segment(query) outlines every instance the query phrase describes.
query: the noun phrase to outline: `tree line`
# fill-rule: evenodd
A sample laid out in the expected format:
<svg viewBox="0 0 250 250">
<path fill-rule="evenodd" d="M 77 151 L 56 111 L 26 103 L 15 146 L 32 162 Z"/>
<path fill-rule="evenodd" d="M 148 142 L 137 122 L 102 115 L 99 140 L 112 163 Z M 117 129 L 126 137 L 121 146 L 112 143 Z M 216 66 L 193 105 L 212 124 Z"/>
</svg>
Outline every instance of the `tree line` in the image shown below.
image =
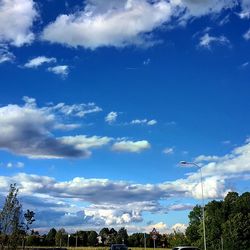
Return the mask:
<svg viewBox="0 0 250 250">
<path fill-rule="evenodd" d="M 18 190 L 15 184 L 10 186 L 9 193 L 6 198 L 0 214 L 0 250 L 3 250 L 5 245 L 9 249 L 15 250 L 18 246 L 26 247 L 24 246 L 53 246 L 62 247 L 69 246 L 73 247 L 96 246 L 109 246 L 112 244 L 119 244 L 123 243 L 131 247 L 146 247 L 153 247 L 155 242 L 156 247 L 163 247 L 170 248 L 179 245 L 192 245 L 203 249 L 203 240 L 202 213 L 201 206 L 196 205 L 189 214 L 189 224 L 185 232 L 175 231 L 169 234 L 161 234 L 156 231 L 156 238 L 154 242 L 152 233 L 135 233 L 128 235 L 126 228 L 122 227 L 117 231 L 113 228 L 103 228 L 98 232 L 81 230 L 74 233 L 69 233 L 63 228 L 57 230 L 54 228 L 50 229 L 47 234 L 40 235 L 38 231 L 30 230 L 31 225 L 35 220 L 35 212 L 28 210 L 23 212 L 22 207 L 17 197 Z M 207 250 L 250 250 L 250 193 L 246 192 L 241 195 L 235 192 L 229 192 L 224 200 L 218 201 L 214 200 L 205 205 L 205 214 L 206 234 Z"/>
<path fill-rule="evenodd" d="M 229 192 L 223 201 L 218 201 L 214 200 L 208 203 L 205 207 L 205 216 L 206 234 L 207 250 L 222 250 L 220 249 L 229 250 L 234 250 L 238 249 L 243 250 L 250 250 L 250 193 L 246 192 L 241 195 L 235 192 Z M 202 216 L 201 206 L 195 206 L 189 215 L 189 225 L 186 231 L 187 243 L 198 246 L 202 249 L 203 241 Z"/>
</svg>

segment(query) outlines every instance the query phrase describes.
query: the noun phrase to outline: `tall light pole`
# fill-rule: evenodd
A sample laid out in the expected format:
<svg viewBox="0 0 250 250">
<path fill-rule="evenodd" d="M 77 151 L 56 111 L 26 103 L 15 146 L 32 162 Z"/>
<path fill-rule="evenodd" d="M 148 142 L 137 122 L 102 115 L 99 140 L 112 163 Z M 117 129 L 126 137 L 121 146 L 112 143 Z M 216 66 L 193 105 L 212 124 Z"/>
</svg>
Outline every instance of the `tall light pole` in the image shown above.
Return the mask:
<svg viewBox="0 0 250 250">
<path fill-rule="evenodd" d="M 199 168 L 200 172 L 201 189 L 202 199 L 202 210 L 203 226 L 203 230 L 204 246 L 204 250 L 208 249 L 206 247 L 206 237 L 205 220 L 205 210 L 204 197 L 203 180 L 202 174 L 202 170 L 201 166 L 200 166 L 197 164 L 193 162 L 182 161 L 181 160 L 180 165 L 185 166 L 195 166 Z"/>
</svg>

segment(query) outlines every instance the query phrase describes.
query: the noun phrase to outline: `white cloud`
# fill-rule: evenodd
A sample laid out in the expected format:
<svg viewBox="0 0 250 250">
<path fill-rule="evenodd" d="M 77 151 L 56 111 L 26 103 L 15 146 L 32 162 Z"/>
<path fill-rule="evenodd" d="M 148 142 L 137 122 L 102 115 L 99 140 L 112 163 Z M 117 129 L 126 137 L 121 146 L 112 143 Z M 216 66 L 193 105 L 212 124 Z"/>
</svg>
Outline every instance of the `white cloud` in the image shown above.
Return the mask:
<svg viewBox="0 0 250 250">
<path fill-rule="evenodd" d="M 147 232 L 151 232 L 154 227 L 158 232 L 162 234 L 162 233 L 166 233 L 168 229 L 167 224 L 163 222 L 157 222 L 159 223 L 152 224 L 145 227 L 145 231 Z"/>
<path fill-rule="evenodd" d="M 188 225 L 180 223 L 177 223 L 171 227 L 172 230 L 176 232 L 180 232 L 185 233 L 186 230 Z"/>
<path fill-rule="evenodd" d="M 82 149 L 86 149 L 95 148 L 101 147 L 108 144 L 112 139 L 113 138 L 106 137 L 102 137 L 96 136 L 88 137 L 84 135 L 80 135 L 76 136 L 69 136 L 61 137 L 60 140 L 62 142 L 65 144 L 70 145 L 75 145 L 76 148 L 80 150 Z"/>
<path fill-rule="evenodd" d="M 174 152 L 174 148 L 172 147 L 168 148 L 165 148 L 163 151 L 164 154 L 169 155 L 173 154 Z"/>
<path fill-rule="evenodd" d="M 152 126 L 157 124 L 157 121 L 153 119 L 154 120 L 143 119 L 139 120 L 141 119 L 137 119 L 133 120 L 129 123 L 133 125 L 139 124 L 137 125 L 145 125 Z"/>
<path fill-rule="evenodd" d="M 118 113 L 113 111 L 109 113 L 108 113 L 106 117 L 105 116 L 105 121 L 110 124 L 114 123 L 117 119 L 118 114 L 116 114 Z"/>
<path fill-rule="evenodd" d="M 243 36 L 245 40 L 250 40 L 250 28 Z"/>
<path fill-rule="evenodd" d="M 5 43 L 10 43 L 10 44 L 18 47 L 32 42 L 34 38 L 34 34 L 32 32 L 32 26 L 35 19 L 38 15 L 35 4 L 32 0 L 2 0 L 0 4 L 0 42 Z"/>
<path fill-rule="evenodd" d="M 199 46 L 202 47 L 209 49 L 210 49 L 212 44 L 226 45 L 228 46 L 230 45 L 230 41 L 224 36 L 220 36 L 216 37 L 215 36 L 211 36 L 207 33 L 203 35 L 200 39 Z"/>
<path fill-rule="evenodd" d="M 55 21 L 51 23 L 43 30 L 42 39 L 46 40 L 53 43 L 60 43 L 68 46 L 75 47 L 81 46 L 87 48 L 94 49 L 105 46 L 123 47 L 131 45 L 142 46 L 150 46 L 160 42 L 153 38 L 153 31 L 167 25 L 173 25 L 172 20 L 175 19 L 175 25 L 185 25 L 188 20 L 206 15 L 211 15 L 220 13 L 221 11 L 235 7 L 238 3 L 233 0 L 172 0 L 168 1 L 162 0 L 153 1 L 145 0 L 123 0 L 117 1 L 109 0 L 105 1 L 105 5 L 102 1 L 94 0 L 87 0 L 81 10 L 71 14 L 63 14 L 58 16 Z M 150 62 L 145 60 L 146 64 Z"/>
<path fill-rule="evenodd" d="M 150 148 L 151 146 L 149 142 L 145 140 L 139 141 L 131 141 L 125 140 L 127 141 L 122 141 L 114 143 L 112 147 L 112 150 L 120 152 L 125 152 L 138 153 L 142 152 L 142 151 Z"/>
<path fill-rule="evenodd" d="M 91 136 L 82 135 L 55 137 L 52 132 L 52 131 L 60 129 L 73 129 L 79 126 L 76 124 L 65 124 L 59 121 L 66 117 L 58 117 L 56 112 L 60 112 L 64 113 L 62 110 L 65 104 L 60 105 L 60 109 L 57 105 L 54 106 L 38 108 L 34 98 L 24 97 L 25 104 L 21 106 L 11 104 L 6 106 L 0 107 L 0 132 L 2 135 L 0 138 L 0 149 L 10 151 L 13 153 L 26 156 L 30 158 L 71 158 L 86 157 L 90 155 L 90 149 L 103 146 L 109 143 L 111 139 L 107 137 Z M 92 103 L 88 105 L 80 104 L 78 108 L 76 104 L 67 115 L 72 115 L 79 116 L 79 111 L 81 115 L 91 112 L 89 108 L 96 109 L 95 105 Z"/>
<path fill-rule="evenodd" d="M 7 46 L 1 45 L 0 46 L 0 64 L 6 62 L 13 62 L 15 59 L 15 57 L 13 53 L 9 51 Z"/>
<path fill-rule="evenodd" d="M 10 162 L 6 163 L 0 163 L 0 167 L 13 168 L 23 168 L 24 167 L 24 163 L 22 162 Z"/>
<path fill-rule="evenodd" d="M 24 66 L 24 67 L 29 68 L 38 68 L 36 67 L 40 66 L 45 63 L 53 63 L 51 62 L 55 63 L 57 61 L 56 58 L 49 58 L 44 56 L 40 56 L 35 58 L 34 58 L 27 62 Z"/>
<path fill-rule="evenodd" d="M 184 18 L 186 14 L 186 19 L 192 17 L 199 17 L 205 15 L 213 14 L 217 14 L 221 12 L 223 10 L 232 8 L 238 4 L 236 1 L 232 0 L 176 0 L 175 2 L 179 3 L 179 7 L 180 6 L 187 8 L 187 10 L 183 18 Z"/>
<path fill-rule="evenodd" d="M 181 211 L 186 210 L 190 210 L 195 206 L 192 204 L 175 204 L 168 207 L 169 212 L 170 211 Z"/>
<path fill-rule="evenodd" d="M 10 183 L 17 183 L 20 191 L 19 193 L 22 200 L 31 207 L 35 207 L 38 211 L 38 220 L 41 227 L 61 226 L 70 227 L 85 225 L 85 227 L 96 226 L 114 226 L 126 225 L 130 231 L 136 230 L 137 226 L 133 224 L 142 221 L 144 212 L 155 213 L 165 213 L 171 210 L 175 210 L 191 209 L 193 204 L 186 204 L 162 205 L 164 200 L 180 197 L 192 197 L 196 199 L 201 199 L 201 194 L 200 173 L 194 167 L 194 172 L 185 178 L 156 184 L 143 184 L 126 181 L 116 181 L 105 179 L 90 179 L 79 177 L 65 181 L 59 181 L 54 178 L 43 176 L 33 175 L 22 173 L 11 176 L 0 176 L 0 195 L 7 193 Z M 241 146 L 237 147 L 228 154 L 221 156 L 202 158 L 211 161 L 203 166 L 202 170 L 204 179 L 204 197 L 211 199 L 223 198 L 230 189 L 228 187 L 237 177 L 242 182 L 249 181 L 250 175 L 250 141 L 248 140 Z M 150 232 L 154 226 L 157 230 L 163 231 L 170 230 L 164 222 L 159 222 L 143 227 L 146 232 Z M 185 225 L 178 223 L 171 228 L 180 231 L 185 230 Z M 92 141 L 85 144 L 80 147 L 95 147 L 101 145 Z M 34 106 L 34 101 L 30 99 L 28 105 Z M 73 141 L 69 143 L 80 143 Z M 82 211 L 80 215 L 78 211 Z"/>
<path fill-rule="evenodd" d="M 58 16 L 56 20 L 45 28 L 43 32 L 42 39 L 55 43 L 61 43 L 73 47 L 82 46 L 86 48 L 94 49 L 98 47 L 109 46 L 122 47 L 133 44 L 138 45 L 147 43 L 147 39 L 144 33 L 149 32 L 158 27 L 171 18 L 172 10 L 172 5 L 162 0 L 150 3 L 149 1 L 143 0 L 133 0 L 111 1 L 107 1 L 106 5 L 98 1 L 89 0 L 82 11 L 80 11 L 74 14 Z"/>
<path fill-rule="evenodd" d="M 147 125 L 151 126 L 157 124 L 157 121 L 155 120 L 149 120 L 147 123 Z"/>
<path fill-rule="evenodd" d="M 221 158 L 218 156 L 209 156 L 201 155 L 195 158 L 195 162 L 199 162 L 197 163 L 202 162 L 208 162 L 213 161 L 217 161 Z"/>
<path fill-rule="evenodd" d="M 102 111 L 102 108 L 101 108 L 94 103 L 92 102 L 88 103 L 82 103 L 78 104 L 68 105 L 64 103 L 59 103 L 55 105 L 51 104 L 47 107 L 44 107 L 43 110 L 46 111 L 55 112 L 60 113 L 66 116 L 69 116 L 82 118 L 89 114 L 92 114 L 97 113 Z"/>
<path fill-rule="evenodd" d="M 54 67 L 50 67 L 49 66 L 48 71 L 60 76 L 65 77 L 69 74 L 69 66 L 67 65 L 59 65 Z"/>
<path fill-rule="evenodd" d="M 250 4 L 249 0 L 241 0 L 241 12 L 238 14 L 241 19 L 249 19 L 250 17 Z"/>
</svg>

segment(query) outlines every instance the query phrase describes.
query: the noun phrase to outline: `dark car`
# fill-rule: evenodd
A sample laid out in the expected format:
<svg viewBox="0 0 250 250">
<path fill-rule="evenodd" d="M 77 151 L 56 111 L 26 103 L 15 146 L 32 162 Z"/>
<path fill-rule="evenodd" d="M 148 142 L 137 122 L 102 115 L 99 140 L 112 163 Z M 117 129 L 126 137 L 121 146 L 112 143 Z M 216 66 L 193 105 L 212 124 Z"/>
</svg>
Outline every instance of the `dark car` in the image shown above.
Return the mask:
<svg viewBox="0 0 250 250">
<path fill-rule="evenodd" d="M 112 244 L 110 248 L 110 250 L 128 250 L 128 247 L 124 244 Z"/>
</svg>

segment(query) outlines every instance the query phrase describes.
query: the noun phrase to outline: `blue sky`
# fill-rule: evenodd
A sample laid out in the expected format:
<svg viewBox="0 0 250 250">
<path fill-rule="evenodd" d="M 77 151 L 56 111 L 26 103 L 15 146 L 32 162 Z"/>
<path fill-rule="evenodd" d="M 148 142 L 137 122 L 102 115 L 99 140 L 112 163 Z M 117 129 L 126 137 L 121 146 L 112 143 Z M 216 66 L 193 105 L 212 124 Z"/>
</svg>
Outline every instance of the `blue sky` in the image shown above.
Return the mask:
<svg viewBox="0 0 250 250">
<path fill-rule="evenodd" d="M 194 205 L 201 203 L 200 180 L 198 170 L 194 168 L 181 168 L 177 163 L 182 160 L 193 161 L 203 166 L 205 196 L 206 200 L 221 199 L 230 191 L 244 192 L 249 191 L 250 165 L 249 117 L 250 35 L 250 4 L 248 0 L 230 1 L 159 0 L 155 1 L 139 0 L 106 0 L 66 1 L 0 0 L 0 7 L 0 174 L 0 187 L 1 197 L 5 196 L 10 183 L 16 182 L 20 189 L 20 196 L 25 207 L 33 209 L 37 216 L 35 227 L 42 231 L 52 227 L 63 227 L 70 231 L 81 229 L 94 229 L 98 231 L 103 227 L 127 227 L 129 232 L 148 231 L 155 227 L 162 232 L 168 232 L 174 229 L 184 230 L 188 222 L 188 214 Z"/>
</svg>

